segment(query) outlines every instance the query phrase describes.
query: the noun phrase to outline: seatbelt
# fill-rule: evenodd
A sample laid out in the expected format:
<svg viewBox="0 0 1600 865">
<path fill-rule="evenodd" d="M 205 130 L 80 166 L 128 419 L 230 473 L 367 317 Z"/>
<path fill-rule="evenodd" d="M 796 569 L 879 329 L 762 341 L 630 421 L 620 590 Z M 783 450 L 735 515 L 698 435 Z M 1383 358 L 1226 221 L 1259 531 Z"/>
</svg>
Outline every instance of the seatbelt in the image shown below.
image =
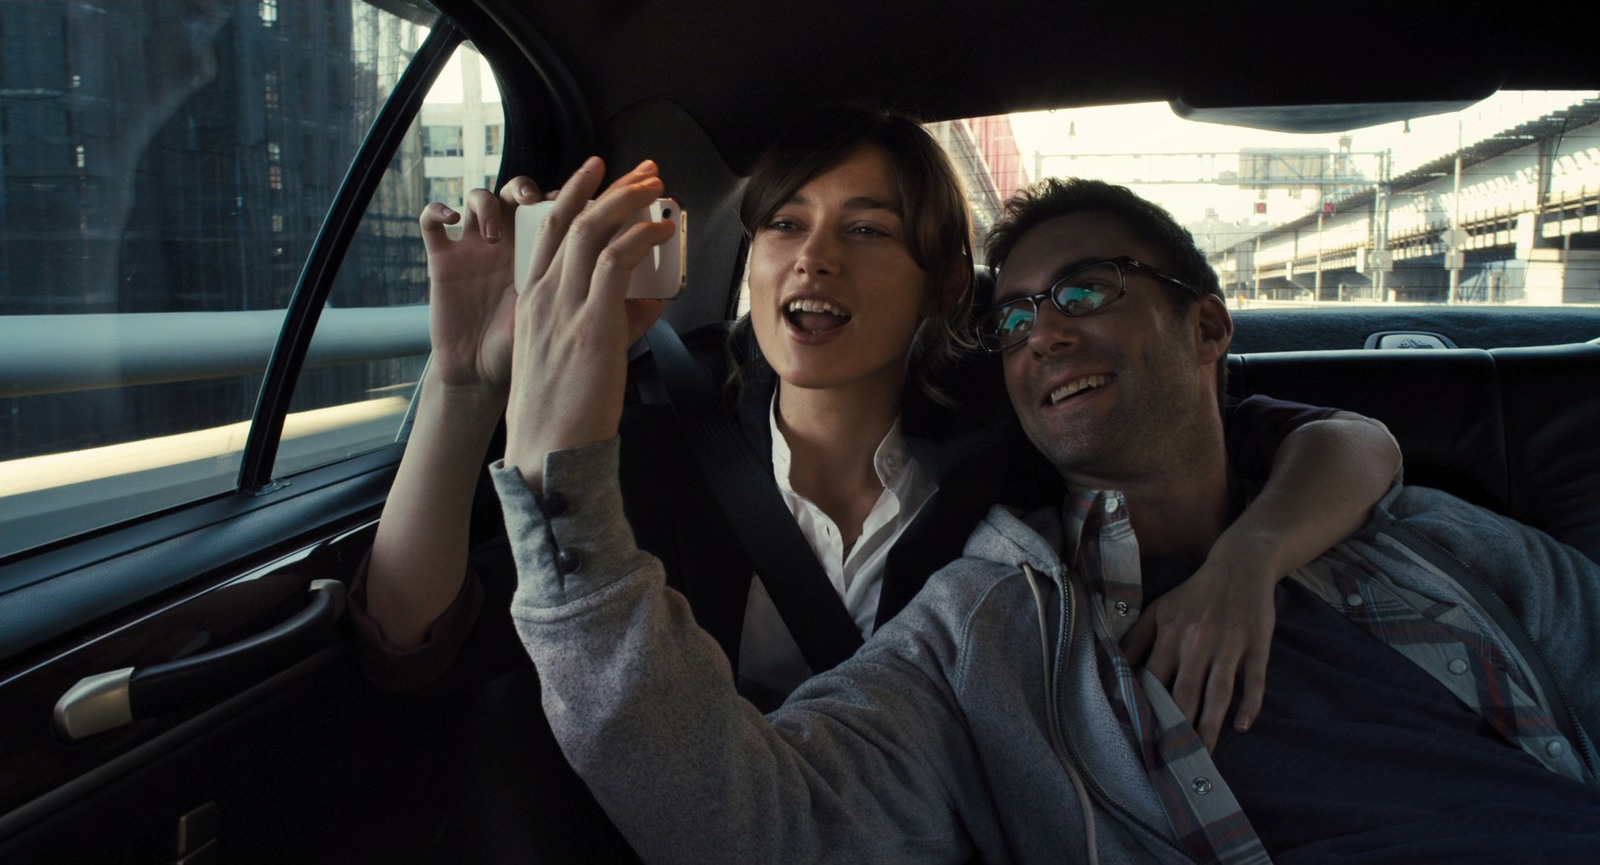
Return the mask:
<svg viewBox="0 0 1600 865">
<path fill-rule="evenodd" d="M 691 355 L 676 332 L 663 318 L 646 333 L 656 368 L 691 455 L 751 561 L 776 608 L 813 673 L 830 669 L 855 653 L 864 640 L 780 494 L 771 471 L 746 438 L 710 376 Z"/>
</svg>

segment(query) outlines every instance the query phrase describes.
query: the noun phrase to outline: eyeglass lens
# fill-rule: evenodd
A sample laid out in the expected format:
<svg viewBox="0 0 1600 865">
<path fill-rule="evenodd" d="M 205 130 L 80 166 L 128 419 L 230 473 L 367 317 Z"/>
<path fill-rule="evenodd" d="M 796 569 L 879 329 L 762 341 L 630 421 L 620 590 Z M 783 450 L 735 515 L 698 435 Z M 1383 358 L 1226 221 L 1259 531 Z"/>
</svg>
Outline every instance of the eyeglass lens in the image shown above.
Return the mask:
<svg viewBox="0 0 1600 865">
<path fill-rule="evenodd" d="M 1108 261 L 1093 265 L 1068 275 L 1051 287 L 1048 295 L 1059 310 L 1066 316 L 1079 316 L 1094 313 L 1116 296 L 1122 284 L 1122 274 L 1116 263 Z M 1038 297 L 1029 297 L 1012 301 L 990 312 L 982 322 L 982 341 L 992 349 L 1008 347 L 1021 341 L 1030 333 L 1038 314 Z"/>
</svg>

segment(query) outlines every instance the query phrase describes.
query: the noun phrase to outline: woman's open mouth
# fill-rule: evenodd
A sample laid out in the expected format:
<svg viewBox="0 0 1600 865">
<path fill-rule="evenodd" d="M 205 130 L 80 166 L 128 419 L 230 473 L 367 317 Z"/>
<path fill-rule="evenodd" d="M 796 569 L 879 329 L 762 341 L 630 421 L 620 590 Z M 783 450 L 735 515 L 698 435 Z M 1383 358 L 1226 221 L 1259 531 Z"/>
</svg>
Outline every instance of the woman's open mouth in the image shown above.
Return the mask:
<svg viewBox="0 0 1600 865">
<path fill-rule="evenodd" d="M 827 301 L 807 298 L 802 298 L 789 301 L 784 308 L 785 316 L 792 326 L 803 332 L 811 334 L 820 334 L 839 328 L 850 321 L 852 315 Z"/>
</svg>

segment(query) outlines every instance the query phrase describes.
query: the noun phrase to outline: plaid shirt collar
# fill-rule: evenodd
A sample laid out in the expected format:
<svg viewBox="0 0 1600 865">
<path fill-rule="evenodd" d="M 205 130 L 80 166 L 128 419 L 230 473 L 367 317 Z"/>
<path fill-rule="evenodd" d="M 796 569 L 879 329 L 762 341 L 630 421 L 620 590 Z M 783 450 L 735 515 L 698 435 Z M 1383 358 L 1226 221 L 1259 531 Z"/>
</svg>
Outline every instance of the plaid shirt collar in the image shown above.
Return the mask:
<svg viewBox="0 0 1600 865">
<path fill-rule="evenodd" d="M 1119 641 L 1142 613 L 1143 590 L 1138 548 L 1122 493 L 1111 491 L 1086 491 L 1068 496 L 1064 508 L 1064 557 L 1077 583 L 1090 597 L 1085 609 L 1092 625 L 1102 684 L 1127 738 L 1142 758 L 1147 776 L 1161 801 L 1176 841 L 1189 855 L 1202 862 L 1263 863 L 1271 860 L 1194 730 L 1165 689 L 1153 676 L 1141 669 L 1135 670 L 1121 651 Z"/>
</svg>

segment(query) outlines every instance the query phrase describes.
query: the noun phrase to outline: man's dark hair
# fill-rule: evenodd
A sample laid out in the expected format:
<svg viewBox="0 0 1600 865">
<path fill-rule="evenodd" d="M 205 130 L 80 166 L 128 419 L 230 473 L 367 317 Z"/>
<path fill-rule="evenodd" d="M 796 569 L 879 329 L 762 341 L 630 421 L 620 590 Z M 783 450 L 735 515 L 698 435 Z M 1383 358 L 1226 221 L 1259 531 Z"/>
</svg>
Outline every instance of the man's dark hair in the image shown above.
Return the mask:
<svg viewBox="0 0 1600 865">
<path fill-rule="evenodd" d="M 1210 294 L 1226 302 L 1217 275 L 1195 243 L 1190 232 L 1177 223 L 1165 209 L 1135 194 L 1126 187 L 1084 178 L 1046 178 L 1016 193 L 1007 202 L 1002 216 L 989 233 L 985 247 L 987 264 L 997 273 L 1025 234 L 1049 220 L 1082 212 L 1104 213 L 1117 219 L 1136 239 L 1154 248 L 1158 259 L 1147 263 L 1205 294 Z M 1186 315 L 1196 296 L 1163 282 L 1179 317 Z M 1226 394 L 1226 357 L 1217 362 L 1217 385 L 1219 405 Z"/>
</svg>

